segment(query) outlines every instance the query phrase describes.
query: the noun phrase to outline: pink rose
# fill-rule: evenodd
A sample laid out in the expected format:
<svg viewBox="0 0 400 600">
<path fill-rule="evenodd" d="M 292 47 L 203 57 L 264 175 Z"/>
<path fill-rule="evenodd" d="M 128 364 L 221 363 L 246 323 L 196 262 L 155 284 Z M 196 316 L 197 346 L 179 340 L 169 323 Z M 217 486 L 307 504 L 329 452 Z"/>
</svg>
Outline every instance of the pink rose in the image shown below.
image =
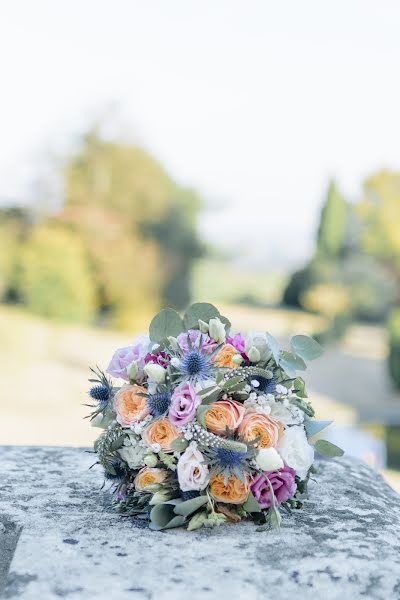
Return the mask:
<svg viewBox="0 0 400 600">
<path fill-rule="evenodd" d="M 188 330 L 190 331 L 179 334 L 177 338 L 177 342 L 181 349 L 185 352 L 189 352 L 190 350 L 188 342 L 188 338 L 189 336 L 193 349 L 199 349 L 201 338 L 201 347 L 200 349 L 206 352 L 211 352 L 217 347 L 217 343 L 213 340 L 206 334 L 201 333 L 200 330 Z"/>
<path fill-rule="evenodd" d="M 287 466 L 286 467 L 266 474 L 271 484 L 274 494 L 276 502 L 278 505 L 287 500 L 296 492 L 295 474 L 295 470 Z M 262 508 L 268 508 L 272 505 L 270 487 L 265 476 L 261 474 L 253 481 L 250 488 L 255 498 Z"/>
<path fill-rule="evenodd" d="M 125 381 L 129 381 L 127 370 L 134 360 L 136 361 L 138 369 L 138 374 L 136 378 L 137 382 L 141 383 L 144 378 L 143 368 L 145 364 L 145 358 L 148 353 L 150 342 L 149 338 L 145 335 L 137 337 L 133 345 L 116 350 L 106 371 L 109 374 L 114 377 L 124 379 Z"/>
<path fill-rule="evenodd" d="M 191 383 L 186 383 L 176 388 L 172 395 L 171 400 L 168 417 L 169 421 L 176 427 L 182 426 L 193 420 L 195 416 L 197 408 L 201 402 L 201 398 L 196 393 Z"/>
<path fill-rule="evenodd" d="M 209 472 L 203 456 L 200 451 L 192 447 L 190 445 L 180 457 L 177 466 L 177 474 L 180 488 L 182 492 L 193 490 L 203 490 L 207 486 L 209 478 Z"/>
</svg>

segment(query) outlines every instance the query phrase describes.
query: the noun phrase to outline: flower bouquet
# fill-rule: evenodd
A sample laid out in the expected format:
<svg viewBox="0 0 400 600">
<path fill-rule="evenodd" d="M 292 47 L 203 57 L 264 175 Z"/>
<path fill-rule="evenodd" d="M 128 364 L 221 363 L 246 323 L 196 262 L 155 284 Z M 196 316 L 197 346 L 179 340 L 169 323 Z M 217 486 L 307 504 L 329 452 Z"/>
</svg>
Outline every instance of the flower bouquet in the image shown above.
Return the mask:
<svg viewBox="0 0 400 600">
<path fill-rule="evenodd" d="M 91 416 L 92 424 L 104 430 L 93 445 L 99 464 L 103 467 L 106 480 L 110 480 L 115 510 L 125 515 L 148 520 L 150 529 L 159 530 L 182 526 L 192 530 L 251 518 L 261 530 L 280 526 L 282 507 L 289 512 L 302 506 L 313 465 L 315 451 L 325 456 L 340 456 L 343 452 L 330 442 L 319 439 L 314 445 L 308 441 L 331 422 L 313 420 L 314 411 L 306 395 L 304 381 L 296 372 L 306 369 L 305 361 L 317 358 L 322 352 L 320 345 L 310 337 L 298 335 L 291 338 L 291 350 L 281 351 L 276 340 L 268 333 L 232 334 L 230 322 L 210 303 L 198 303 L 191 306 L 182 319 L 173 309 L 164 309 L 152 319 L 148 336 L 141 336 L 130 346 L 116 351 L 107 369 L 108 374 L 125 382 L 117 386 L 99 369 L 91 370 L 95 373 L 89 395 L 95 402 Z"/>
</svg>

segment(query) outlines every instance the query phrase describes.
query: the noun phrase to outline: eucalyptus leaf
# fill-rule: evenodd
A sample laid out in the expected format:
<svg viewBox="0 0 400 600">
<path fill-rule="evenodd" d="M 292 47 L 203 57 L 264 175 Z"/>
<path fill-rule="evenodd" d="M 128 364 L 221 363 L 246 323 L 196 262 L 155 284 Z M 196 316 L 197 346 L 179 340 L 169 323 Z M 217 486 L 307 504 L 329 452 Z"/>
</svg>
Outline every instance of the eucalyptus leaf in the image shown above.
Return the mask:
<svg viewBox="0 0 400 600">
<path fill-rule="evenodd" d="M 335 457 L 339 457 L 343 456 L 344 452 L 343 450 L 334 444 L 326 440 L 318 440 L 314 445 L 317 452 L 323 456 L 331 458 Z"/>
<path fill-rule="evenodd" d="M 319 358 L 323 353 L 323 349 L 318 342 L 311 337 L 304 335 L 297 335 L 291 338 L 291 346 L 294 353 L 306 360 L 313 360 Z"/>
<path fill-rule="evenodd" d="M 306 432 L 308 438 L 309 438 L 315 435 L 327 427 L 332 424 L 333 421 L 322 421 L 314 420 L 307 418 L 305 418 L 304 425 Z"/>
<path fill-rule="evenodd" d="M 243 508 L 246 512 L 251 513 L 258 513 L 262 512 L 262 510 L 259 504 L 252 493 L 250 491 L 248 497 L 246 501 L 243 505 Z"/>
<path fill-rule="evenodd" d="M 277 341 L 271 334 L 267 332 L 266 334 L 269 347 L 271 351 L 275 361 L 278 365 L 279 361 L 280 351 L 278 342 Z"/>
<path fill-rule="evenodd" d="M 150 512 L 150 518 L 151 522 L 159 529 L 161 529 L 167 525 L 171 519 L 175 517 L 174 509 L 174 505 L 165 503 L 155 505 Z"/>
<path fill-rule="evenodd" d="M 187 528 L 188 531 L 192 531 L 200 528 L 205 525 L 204 524 L 207 519 L 207 513 L 204 511 L 202 511 L 196 514 L 191 518 Z"/>
<path fill-rule="evenodd" d="M 198 321 L 201 320 L 208 323 L 211 318 L 220 317 L 220 314 L 217 308 L 213 305 L 209 303 L 195 303 L 188 308 L 185 313 L 184 318 L 184 324 L 186 329 L 198 329 L 199 325 Z"/>
<path fill-rule="evenodd" d="M 307 398 L 307 392 L 306 394 L 305 384 L 304 380 L 300 377 L 296 377 L 296 378 L 293 383 L 293 386 L 296 393 L 300 398 Z"/>
<path fill-rule="evenodd" d="M 208 405 L 200 404 L 197 409 L 196 414 L 197 420 L 200 424 L 201 426 L 205 428 L 206 427 L 205 422 L 205 418 L 206 414 L 210 407 Z"/>
<path fill-rule="evenodd" d="M 119 449 L 123 446 L 126 435 L 124 434 L 122 434 L 115 440 L 111 443 L 110 447 L 111 451 L 115 451 Z"/>
<path fill-rule="evenodd" d="M 152 342 L 159 342 L 171 336 L 175 337 L 184 331 L 184 324 L 177 312 L 169 308 L 167 308 L 160 311 L 152 320 L 150 324 L 149 331 L 150 338 Z"/>
<path fill-rule="evenodd" d="M 292 352 L 282 351 L 280 359 L 280 365 L 289 376 L 290 377 L 296 377 L 296 370 L 304 370 L 307 368 L 305 363 L 303 359 Z"/>
<path fill-rule="evenodd" d="M 269 513 L 269 522 L 272 529 L 276 529 L 280 527 L 282 517 L 279 511 L 276 507 L 271 507 Z"/>
<path fill-rule="evenodd" d="M 203 495 L 184 501 L 175 507 L 174 510 L 175 514 L 185 516 L 185 517 L 190 515 L 208 502 L 208 498 L 207 495 Z"/>
<path fill-rule="evenodd" d="M 178 437 L 171 442 L 170 447 L 174 452 L 183 452 L 187 447 L 189 443 L 187 440 L 181 437 Z"/>
</svg>

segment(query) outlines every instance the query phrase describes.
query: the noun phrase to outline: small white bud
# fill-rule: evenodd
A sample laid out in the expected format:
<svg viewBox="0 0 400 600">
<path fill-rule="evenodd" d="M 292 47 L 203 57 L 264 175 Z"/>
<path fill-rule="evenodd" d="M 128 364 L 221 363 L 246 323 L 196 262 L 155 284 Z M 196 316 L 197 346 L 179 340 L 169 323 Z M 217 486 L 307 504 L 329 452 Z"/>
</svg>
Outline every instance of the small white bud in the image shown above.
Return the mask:
<svg viewBox="0 0 400 600">
<path fill-rule="evenodd" d="M 209 324 L 200 319 L 198 321 L 200 331 L 205 334 L 207 334 L 209 331 Z"/>
<path fill-rule="evenodd" d="M 166 370 L 160 365 L 156 363 L 148 363 L 143 369 L 146 375 L 157 383 L 164 383 L 166 376 Z"/>
<path fill-rule="evenodd" d="M 237 365 L 241 365 L 243 361 L 243 357 L 238 353 L 232 357 L 232 362 Z"/>
<path fill-rule="evenodd" d="M 216 341 L 216 342 L 221 343 L 225 341 L 226 337 L 225 326 L 217 316 L 216 318 L 210 319 L 209 324 L 209 333 L 210 337 Z"/>
<path fill-rule="evenodd" d="M 130 380 L 131 381 L 135 381 L 138 373 L 138 368 L 137 361 L 134 360 L 127 368 L 127 374 Z"/>
<path fill-rule="evenodd" d="M 251 346 L 247 353 L 248 357 L 250 361 L 251 362 L 255 363 L 260 361 L 261 357 L 260 351 L 254 346 Z"/>
<path fill-rule="evenodd" d="M 271 448 L 264 448 L 260 449 L 258 453 L 256 458 L 256 462 L 260 469 L 266 472 L 273 471 L 278 469 L 283 468 L 284 464 L 282 458 L 274 448 L 270 447 Z"/>
</svg>

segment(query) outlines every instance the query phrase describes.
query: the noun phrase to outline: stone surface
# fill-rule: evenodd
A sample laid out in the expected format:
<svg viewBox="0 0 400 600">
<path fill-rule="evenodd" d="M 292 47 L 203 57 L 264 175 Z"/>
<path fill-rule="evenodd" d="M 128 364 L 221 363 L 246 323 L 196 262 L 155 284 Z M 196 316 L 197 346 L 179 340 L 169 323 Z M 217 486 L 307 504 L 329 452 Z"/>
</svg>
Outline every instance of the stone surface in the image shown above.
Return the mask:
<svg viewBox="0 0 400 600">
<path fill-rule="evenodd" d="M 366 599 L 400 599 L 400 497 L 378 476 L 366 466 L 347 458 L 319 464 L 318 482 L 311 485 L 310 497 L 304 510 L 284 516 L 281 531 L 257 533 L 251 522 L 191 533 L 179 529 L 161 533 L 139 528 L 129 519 L 112 513 L 107 492 L 101 491 L 102 477 L 99 468 L 88 469 L 95 459 L 82 449 L 30 447 L 2 447 L 0 451 L 0 579 L 5 576 L 15 544 L 16 549 L 5 584 L 4 597 L 27 600 L 68 599 L 126 599 L 183 600 L 239 598 L 258 599 Z M 18 542 L 19 526 L 23 528 Z"/>
</svg>

